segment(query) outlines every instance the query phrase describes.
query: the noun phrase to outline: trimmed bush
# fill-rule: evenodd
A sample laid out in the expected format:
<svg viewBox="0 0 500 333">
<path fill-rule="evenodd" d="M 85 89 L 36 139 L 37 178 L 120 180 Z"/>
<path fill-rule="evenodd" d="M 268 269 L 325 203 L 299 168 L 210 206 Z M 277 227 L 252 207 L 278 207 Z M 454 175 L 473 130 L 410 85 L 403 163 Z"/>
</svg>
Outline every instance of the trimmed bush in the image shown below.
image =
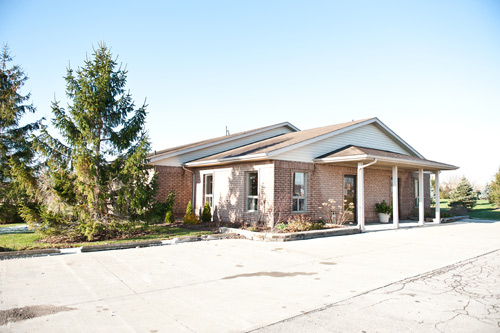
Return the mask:
<svg viewBox="0 0 500 333">
<path fill-rule="evenodd" d="M 199 221 L 194 212 L 193 209 L 191 201 L 189 201 L 187 206 L 183 221 L 186 224 L 198 224 L 199 222 Z"/>
<path fill-rule="evenodd" d="M 201 217 L 202 222 L 206 223 L 207 222 L 211 222 L 212 219 L 211 210 L 210 206 L 208 202 L 206 202 L 204 207 L 203 210 Z"/>
<path fill-rule="evenodd" d="M 171 211 L 167 211 L 166 214 L 165 219 L 165 223 L 170 224 L 174 222 L 175 220 L 172 212 Z"/>
</svg>

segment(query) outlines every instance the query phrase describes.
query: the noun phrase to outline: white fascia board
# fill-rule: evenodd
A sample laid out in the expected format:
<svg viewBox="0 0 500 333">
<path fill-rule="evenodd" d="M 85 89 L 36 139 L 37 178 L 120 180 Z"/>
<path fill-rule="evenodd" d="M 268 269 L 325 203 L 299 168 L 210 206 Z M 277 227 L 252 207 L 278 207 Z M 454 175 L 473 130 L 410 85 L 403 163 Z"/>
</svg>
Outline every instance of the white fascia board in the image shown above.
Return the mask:
<svg viewBox="0 0 500 333">
<path fill-rule="evenodd" d="M 370 158 L 369 155 L 365 154 L 361 154 L 359 155 L 355 155 L 339 157 L 322 158 L 318 159 L 314 159 L 313 162 L 318 163 L 328 163 L 343 162 L 347 162 L 363 160 Z"/>
<path fill-rule="evenodd" d="M 219 141 L 207 143 L 205 144 L 181 150 L 171 153 L 155 155 L 151 156 L 150 162 L 155 162 L 155 161 L 172 157 L 183 154 L 202 149 L 228 142 L 243 138 L 277 128 L 281 127 L 286 126 L 296 132 L 301 130 L 288 122 L 284 122 L 278 124 L 272 125 L 264 128 L 240 135 L 226 139 L 223 139 Z"/>
<path fill-rule="evenodd" d="M 196 162 L 196 161 L 185 163 L 184 165 L 188 167 L 195 167 L 208 165 L 221 164 L 236 162 L 265 159 L 267 158 L 267 156 L 264 152 L 260 154 L 248 155 L 239 157 L 235 157 L 218 159 L 209 160 Z"/>
<path fill-rule="evenodd" d="M 332 137 L 363 126 L 372 123 L 376 121 L 376 118 L 372 118 L 357 124 L 353 125 L 337 130 L 312 138 L 308 140 L 302 141 L 292 145 L 272 151 L 266 154 L 270 157 L 275 156 L 300 147 L 319 141 Z"/>
<path fill-rule="evenodd" d="M 370 159 L 376 159 L 380 162 L 384 162 L 389 163 L 396 165 L 406 166 L 421 167 L 428 167 L 433 169 L 444 170 L 455 170 L 459 167 L 434 162 L 426 161 L 416 161 L 394 158 L 377 156 L 365 154 L 360 155 L 356 155 L 341 157 L 336 157 L 317 159 L 314 160 L 315 163 L 325 163 L 346 162 L 350 162 L 363 160 Z"/>
<path fill-rule="evenodd" d="M 407 149 L 412 152 L 416 155 L 421 158 L 425 158 L 422 155 L 407 143 L 400 137 L 382 122 L 377 118 L 375 118 L 375 122 L 387 133 L 395 139 Z"/>
</svg>

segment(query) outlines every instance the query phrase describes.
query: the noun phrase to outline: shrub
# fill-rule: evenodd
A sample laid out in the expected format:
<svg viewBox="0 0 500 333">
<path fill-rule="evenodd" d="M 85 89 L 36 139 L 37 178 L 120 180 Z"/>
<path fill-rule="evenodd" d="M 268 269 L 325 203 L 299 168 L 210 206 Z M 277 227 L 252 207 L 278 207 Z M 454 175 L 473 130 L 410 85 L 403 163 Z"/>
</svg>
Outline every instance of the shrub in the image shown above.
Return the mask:
<svg viewBox="0 0 500 333">
<path fill-rule="evenodd" d="M 166 214 L 165 219 L 165 223 L 170 224 L 174 222 L 175 220 L 172 212 L 171 211 L 167 211 Z"/>
<path fill-rule="evenodd" d="M 166 212 L 165 219 L 165 223 L 169 224 L 174 222 L 175 220 L 173 212 L 173 208 L 175 201 L 175 195 L 174 191 L 170 191 L 170 192 L 167 198 L 165 199 L 164 204 L 164 208 Z"/>
<path fill-rule="evenodd" d="M 441 218 L 448 218 L 453 216 L 449 213 L 447 212 L 441 212 L 440 215 Z"/>
<path fill-rule="evenodd" d="M 20 215 L 19 216 L 19 211 L 17 206 L 13 204 L 4 202 L 5 203 L 0 203 L 0 224 L 15 223 L 23 222 L 22 221 L 22 219 Z"/>
<path fill-rule="evenodd" d="M 466 178 L 462 177 L 461 181 L 456 187 L 450 194 L 450 200 L 449 205 L 453 207 L 456 206 L 462 206 L 468 209 L 472 209 L 476 204 L 477 198 L 472 186 Z"/>
<path fill-rule="evenodd" d="M 280 223 L 276 224 L 275 228 L 279 230 L 284 231 L 287 227 L 288 226 L 284 223 Z"/>
<path fill-rule="evenodd" d="M 183 221 L 186 224 L 198 224 L 199 222 L 193 210 L 193 209 L 191 201 L 189 201 L 187 206 Z"/>
<path fill-rule="evenodd" d="M 211 222 L 212 219 L 211 210 L 210 206 L 208 202 L 206 202 L 204 207 L 203 210 L 201 217 L 202 222 Z"/>
<path fill-rule="evenodd" d="M 291 232 L 306 231 L 311 229 L 312 223 L 310 222 L 310 218 L 304 215 L 294 215 L 288 219 L 287 224 L 286 231 Z"/>
<path fill-rule="evenodd" d="M 463 216 L 468 214 L 468 208 L 464 206 L 459 204 L 455 204 L 450 208 L 448 212 L 453 216 Z"/>
<path fill-rule="evenodd" d="M 323 223 L 315 222 L 317 223 L 312 223 L 311 228 L 310 226 L 310 230 L 322 230 L 324 228 L 324 224 Z"/>
<path fill-rule="evenodd" d="M 392 210 L 393 210 L 392 206 L 387 204 L 385 200 L 384 200 L 380 203 L 376 203 L 375 205 L 376 213 L 382 213 L 390 215 L 392 215 Z"/>
</svg>

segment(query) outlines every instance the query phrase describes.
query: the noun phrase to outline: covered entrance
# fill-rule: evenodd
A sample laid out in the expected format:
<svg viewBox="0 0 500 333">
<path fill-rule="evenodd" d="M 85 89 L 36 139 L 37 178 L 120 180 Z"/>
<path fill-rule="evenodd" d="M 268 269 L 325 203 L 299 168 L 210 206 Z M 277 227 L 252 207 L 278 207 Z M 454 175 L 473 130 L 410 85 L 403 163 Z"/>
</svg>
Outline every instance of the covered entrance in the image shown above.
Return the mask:
<svg viewBox="0 0 500 333">
<path fill-rule="evenodd" d="M 352 214 L 352 221 L 355 221 L 361 231 L 365 231 L 365 188 L 364 169 L 371 167 L 384 170 L 392 170 L 392 184 L 386 187 L 391 186 L 393 212 L 392 216 L 393 220 L 393 227 L 398 229 L 400 216 L 399 212 L 400 204 L 400 188 L 398 176 L 399 168 L 403 169 L 407 172 L 418 172 L 418 178 L 417 185 L 418 193 L 416 202 L 418 203 L 418 225 L 424 225 L 424 172 L 433 173 L 435 177 L 435 191 L 436 197 L 435 222 L 440 223 L 439 188 L 439 174 L 441 170 L 453 170 L 458 169 L 458 167 L 425 159 L 417 153 L 420 156 L 414 156 L 374 149 L 354 146 L 348 146 L 321 157 L 314 160 L 315 163 L 328 164 L 335 164 L 340 166 L 357 167 L 357 175 L 344 175 L 344 199 L 353 201 L 355 208 Z M 371 187 L 384 185 L 370 184 Z"/>
</svg>

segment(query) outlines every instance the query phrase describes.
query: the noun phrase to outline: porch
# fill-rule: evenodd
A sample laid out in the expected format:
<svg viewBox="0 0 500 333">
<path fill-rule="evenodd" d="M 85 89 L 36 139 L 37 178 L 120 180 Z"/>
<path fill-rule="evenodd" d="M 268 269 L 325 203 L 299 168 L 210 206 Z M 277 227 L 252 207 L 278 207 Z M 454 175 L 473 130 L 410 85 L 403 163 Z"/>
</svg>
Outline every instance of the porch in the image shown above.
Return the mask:
<svg viewBox="0 0 500 333">
<path fill-rule="evenodd" d="M 430 193 L 425 194 L 424 189 L 424 173 L 430 174 L 434 174 L 435 180 L 435 190 L 436 202 L 434 223 L 439 224 L 441 220 L 439 201 L 440 197 L 439 186 L 439 175 L 442 170 L 455 170 L 459 167 L 424 159 L 420 154 L 416 153 L 419 156 L 412 156 L 386 151 L 355 146 L 350 145 L 325 155 L 316 158 L 314 162 L 320 164 L 333 164 L 341 166 L 357 167 L 356 198 L 356 205 L 357 225 L 360 231 L 379 229 L 396 229 L 404 225 L 405 227 L 416 226 L 423 226 L 425 222 L 425 209 L 424 204 L 426 195 L 430 197 Z M 365 183 L 364 176 L 366 168 L 374 168 L 379 169 L 392 170 L 392 203 L 393 209 L 392 220 L 392 224 L 380 226 L 377 224 L 367 227 L 365 224 Z M 418 174 L 418 191 L 417 195 L 418 207 L 418 221 L 400 221 L 399 216 L 399 197 L 398 174 L 400 168 L 410 172 Z"/>
</svg>

